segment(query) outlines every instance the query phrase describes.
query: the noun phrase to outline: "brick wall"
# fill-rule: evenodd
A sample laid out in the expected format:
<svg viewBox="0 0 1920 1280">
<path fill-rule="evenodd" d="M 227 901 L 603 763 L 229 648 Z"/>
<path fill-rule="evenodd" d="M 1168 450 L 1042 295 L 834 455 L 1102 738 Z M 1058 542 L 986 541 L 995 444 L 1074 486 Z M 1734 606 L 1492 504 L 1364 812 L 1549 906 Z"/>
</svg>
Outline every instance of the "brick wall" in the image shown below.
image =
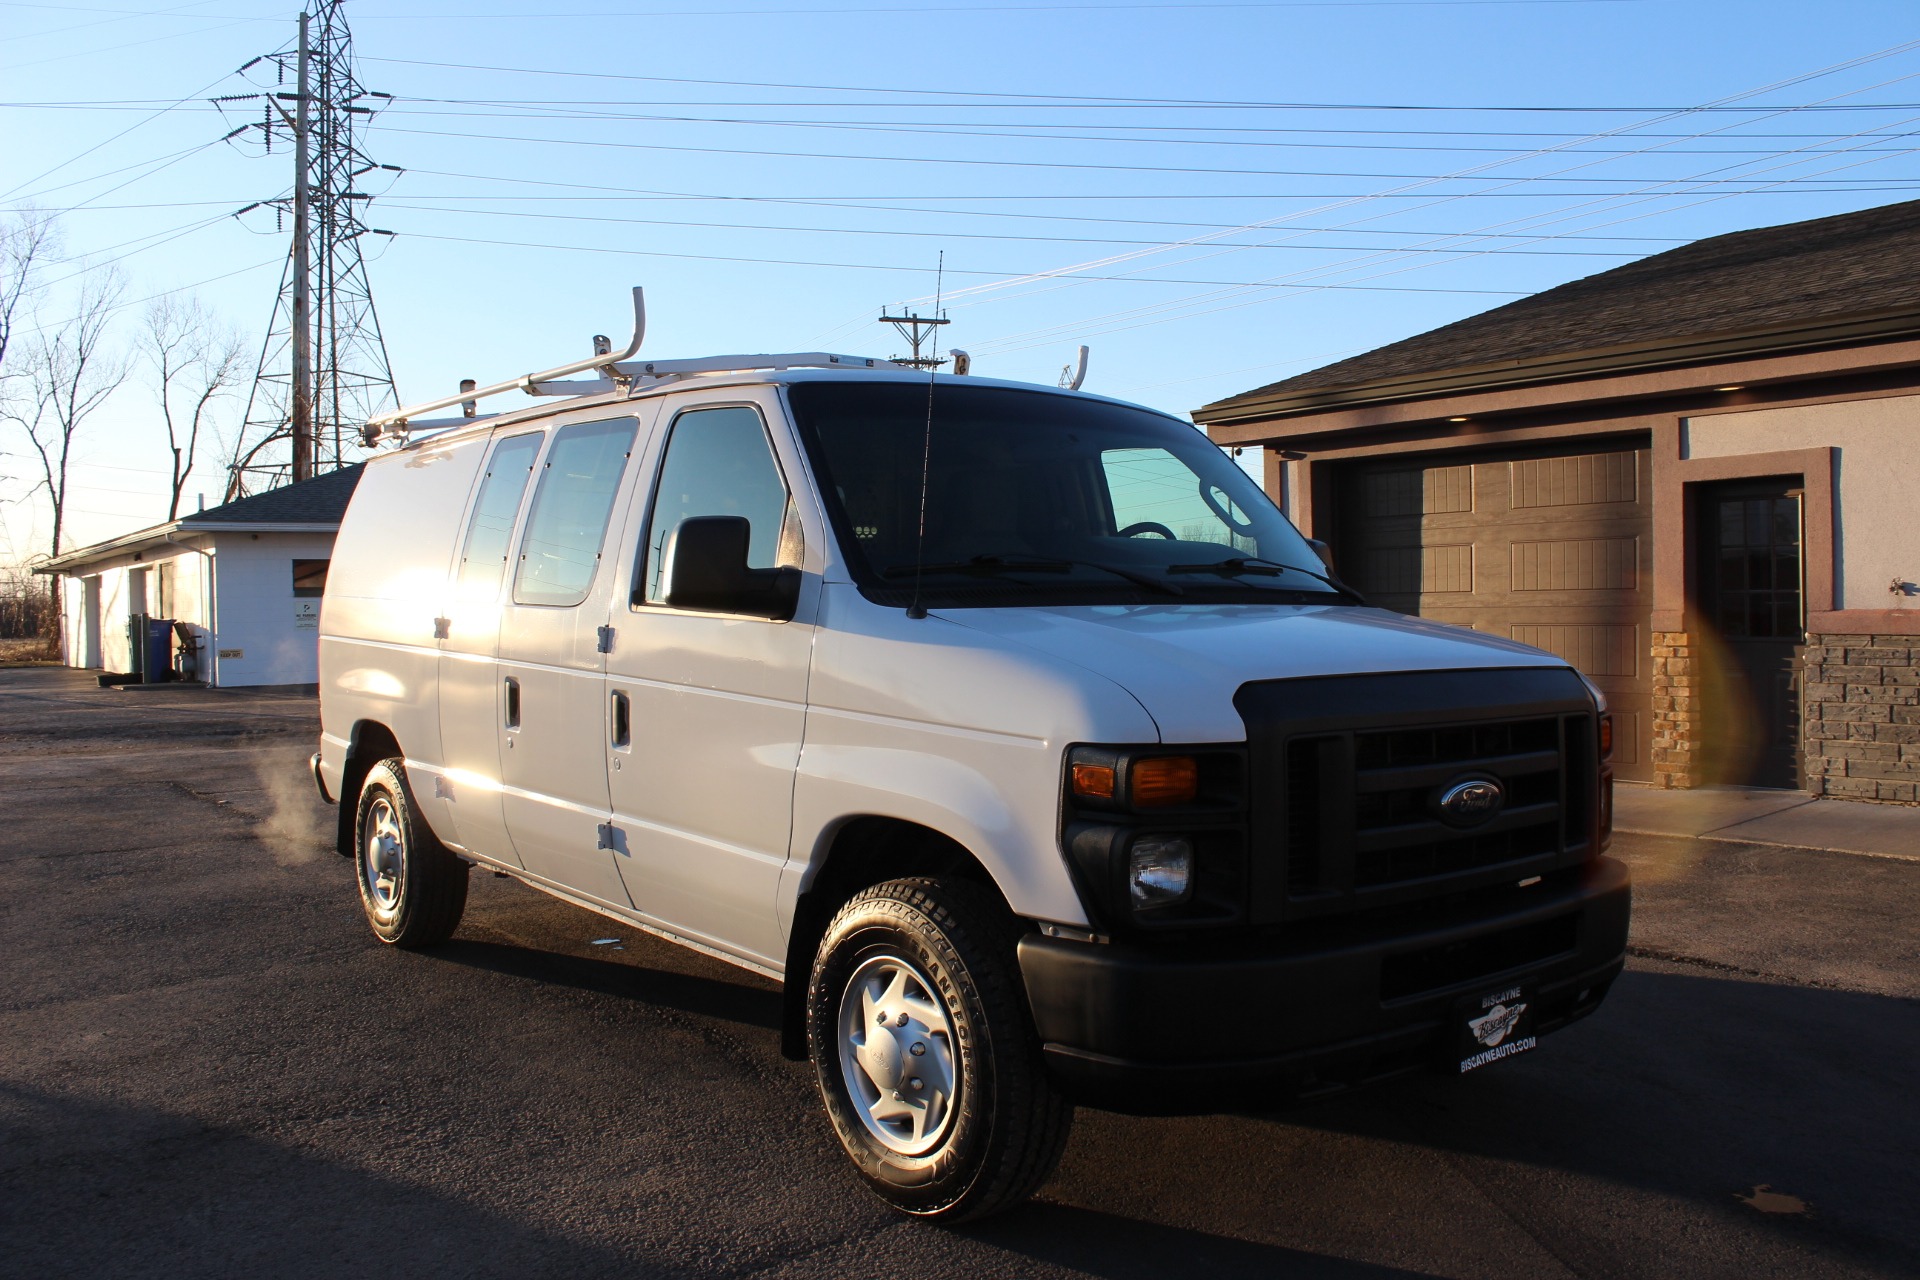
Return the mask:
<svg viewBox="0 0 1920 1280">
<path fill-rule="evenodd" d="M 1693 648 L 1686 632 L 1654 632 L 1651 637 L 1652 689 L 1651 714 L 1651 748 L 1653 784 L 1663 789 L 1690 788 L 1702 784 L 1699 751 L 1700 709 Z"/>
<path fill-rule="evenodd" d="M 1805 676 L 1805 734 L 1808 789 L 1815 794 L 1920 804 L 1920 636 L 1830 634 L 1809 637 Z"/>
</svg>

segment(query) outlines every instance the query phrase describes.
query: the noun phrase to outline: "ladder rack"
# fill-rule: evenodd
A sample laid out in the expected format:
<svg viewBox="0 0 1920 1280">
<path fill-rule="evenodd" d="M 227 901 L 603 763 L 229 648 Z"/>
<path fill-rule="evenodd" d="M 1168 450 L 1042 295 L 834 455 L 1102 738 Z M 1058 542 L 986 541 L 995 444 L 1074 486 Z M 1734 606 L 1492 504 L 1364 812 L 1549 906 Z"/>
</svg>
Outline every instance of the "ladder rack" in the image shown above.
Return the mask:
<svg viewBox="0 0 1920 1280">
<path fill-rule="evenodd" d="M 646 333 L 643 288 L 633 287 L 634 329 L 631 341 L 622 352 L 613 353 L 609 339 L 596 335 L 594 355 L 547 370 L 456 393 L 372 417 L 361 431 L 361 442 L 370 449 L 386 438 L 407 439 L 415 430 L 446 430 L 486 420 L 499 414 L 474 415 L 476 401 L 517 389 L 533 396 L 572 397 L 626 391 L 697 376 L 741 372 L 812 368 L 911 371 L 910 367 L 883 359 L 824 352 L 728 355 L 678 360 L 633 361 Z M 415 422 L 418 415 L 460 404 L 466 417 Z M 601 374 L 598 378 L 567 380 L 570 375 L 592 370 Z"/>
</svg>

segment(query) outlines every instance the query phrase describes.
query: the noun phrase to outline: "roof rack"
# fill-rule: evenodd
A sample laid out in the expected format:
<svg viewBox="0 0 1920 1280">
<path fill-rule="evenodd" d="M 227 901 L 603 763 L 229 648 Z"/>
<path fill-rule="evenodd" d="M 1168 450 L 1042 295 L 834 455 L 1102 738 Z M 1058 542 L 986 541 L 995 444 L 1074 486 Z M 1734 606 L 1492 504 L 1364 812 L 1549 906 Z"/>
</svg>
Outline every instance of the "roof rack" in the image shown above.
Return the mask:
<svg viewBox="0 0 1920 1280">
<path fill-rule="evenodd" d="M 882 359 L 824 352 L 728 355 L 680 360 L 632 362 L 646 334 L 643 288 L 633 286 L 634 330 L 632 338 L 625 350 L 614 354 L 608 337 L 594 336 L 595 355 L 540 372 L 478 388 L 466 383 L 458 393 L 373 416 L 361 431 L 361 441 L 368 449 L 389 438 L 404 440 L 419 430 L 442 430 L 471 425 L 500 414 L 475 415 L 476 401 L 517 389 L 530 395 L 571 397 L 631 390 L 637 386 L 657 385 L 699 375 L 806 368 L 835 368 L 910 371 L 908 366 Z M 417 415 L 460 404 L 465 414 L 459 418 L 419 421 Z M 569 375 L 594 369 L 601 377 L 566 381 Z"/>
</svg>

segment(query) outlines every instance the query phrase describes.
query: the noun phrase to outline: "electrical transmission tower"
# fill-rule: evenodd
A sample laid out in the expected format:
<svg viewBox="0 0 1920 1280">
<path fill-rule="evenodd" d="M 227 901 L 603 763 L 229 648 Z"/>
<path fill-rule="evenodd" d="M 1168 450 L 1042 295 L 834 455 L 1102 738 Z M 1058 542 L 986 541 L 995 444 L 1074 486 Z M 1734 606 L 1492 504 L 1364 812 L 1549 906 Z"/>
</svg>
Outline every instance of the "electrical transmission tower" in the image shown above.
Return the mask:
<svg viewBox="0 0 1920 1280">
<path fill-rule="evenodd" d="M 372 115 L 391 95 L 364 90 L 354 72 L 350 32 L 339 0 L 317 0 L 313 12 L 300 14 L 298 45 L 255 61 L 273 68 L 276 82 L 269 92 L 220 98 L 222 109 L 247 100 L 263 103 L 258 128 L 268 155 L 277 143 L 292 148 L 295 170 L 291 192 L 240 211 L 271 207 L 282 230 L 291 221 L 291 243 L 229 477 L 228 501 L 348 465 L 359 427 L 374 413 L 397 403 L 385 344 L 379 326 L 363 254 L 365 238 L 394 234 L 367 226 L 362 216 L 372 196 L 357 188 L 369 174 L 400 169 L 373 162 L 362 148 L 360 135 Z"/>
</svg>

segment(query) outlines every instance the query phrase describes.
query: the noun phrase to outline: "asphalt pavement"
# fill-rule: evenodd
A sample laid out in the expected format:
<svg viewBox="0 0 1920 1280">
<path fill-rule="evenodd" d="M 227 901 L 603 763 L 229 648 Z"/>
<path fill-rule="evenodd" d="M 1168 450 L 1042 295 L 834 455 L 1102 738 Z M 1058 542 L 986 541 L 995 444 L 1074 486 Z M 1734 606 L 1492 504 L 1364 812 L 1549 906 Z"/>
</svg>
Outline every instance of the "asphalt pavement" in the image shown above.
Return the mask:
<svg viewBox="0 0 1920 1280">
<path fill-rule="evenodd" d="M 779 1058 L 774 984 L 482 873 L 456 940 L 429 954 L 396 953 L 372 938 L 302 765 L 316 730 L 312 698 L 224 691 L 118 692 L 59 669 L 0 670 L 0 1273 L 24 1276 L 1294 1277 L 1483 1276 L 1920 1276 L 1920 1115 L 1911 1086 L 1920 1050 L 1920 862 L 1653 833 L 1617 838 L 1638 879 L 1633 958 L 1605 1008 L 1527 1055 L 1460 1079 L 1421 1075 L 1338 1100 L 1267 1114 L 1141 1120 L 1082 1110 L 1060 1171 L 1035 1202 L 988 1222 L 953 1230 L 898 1219 L 859 1188 L 826 1127 L 808 1067 Z"/>
</svg>

